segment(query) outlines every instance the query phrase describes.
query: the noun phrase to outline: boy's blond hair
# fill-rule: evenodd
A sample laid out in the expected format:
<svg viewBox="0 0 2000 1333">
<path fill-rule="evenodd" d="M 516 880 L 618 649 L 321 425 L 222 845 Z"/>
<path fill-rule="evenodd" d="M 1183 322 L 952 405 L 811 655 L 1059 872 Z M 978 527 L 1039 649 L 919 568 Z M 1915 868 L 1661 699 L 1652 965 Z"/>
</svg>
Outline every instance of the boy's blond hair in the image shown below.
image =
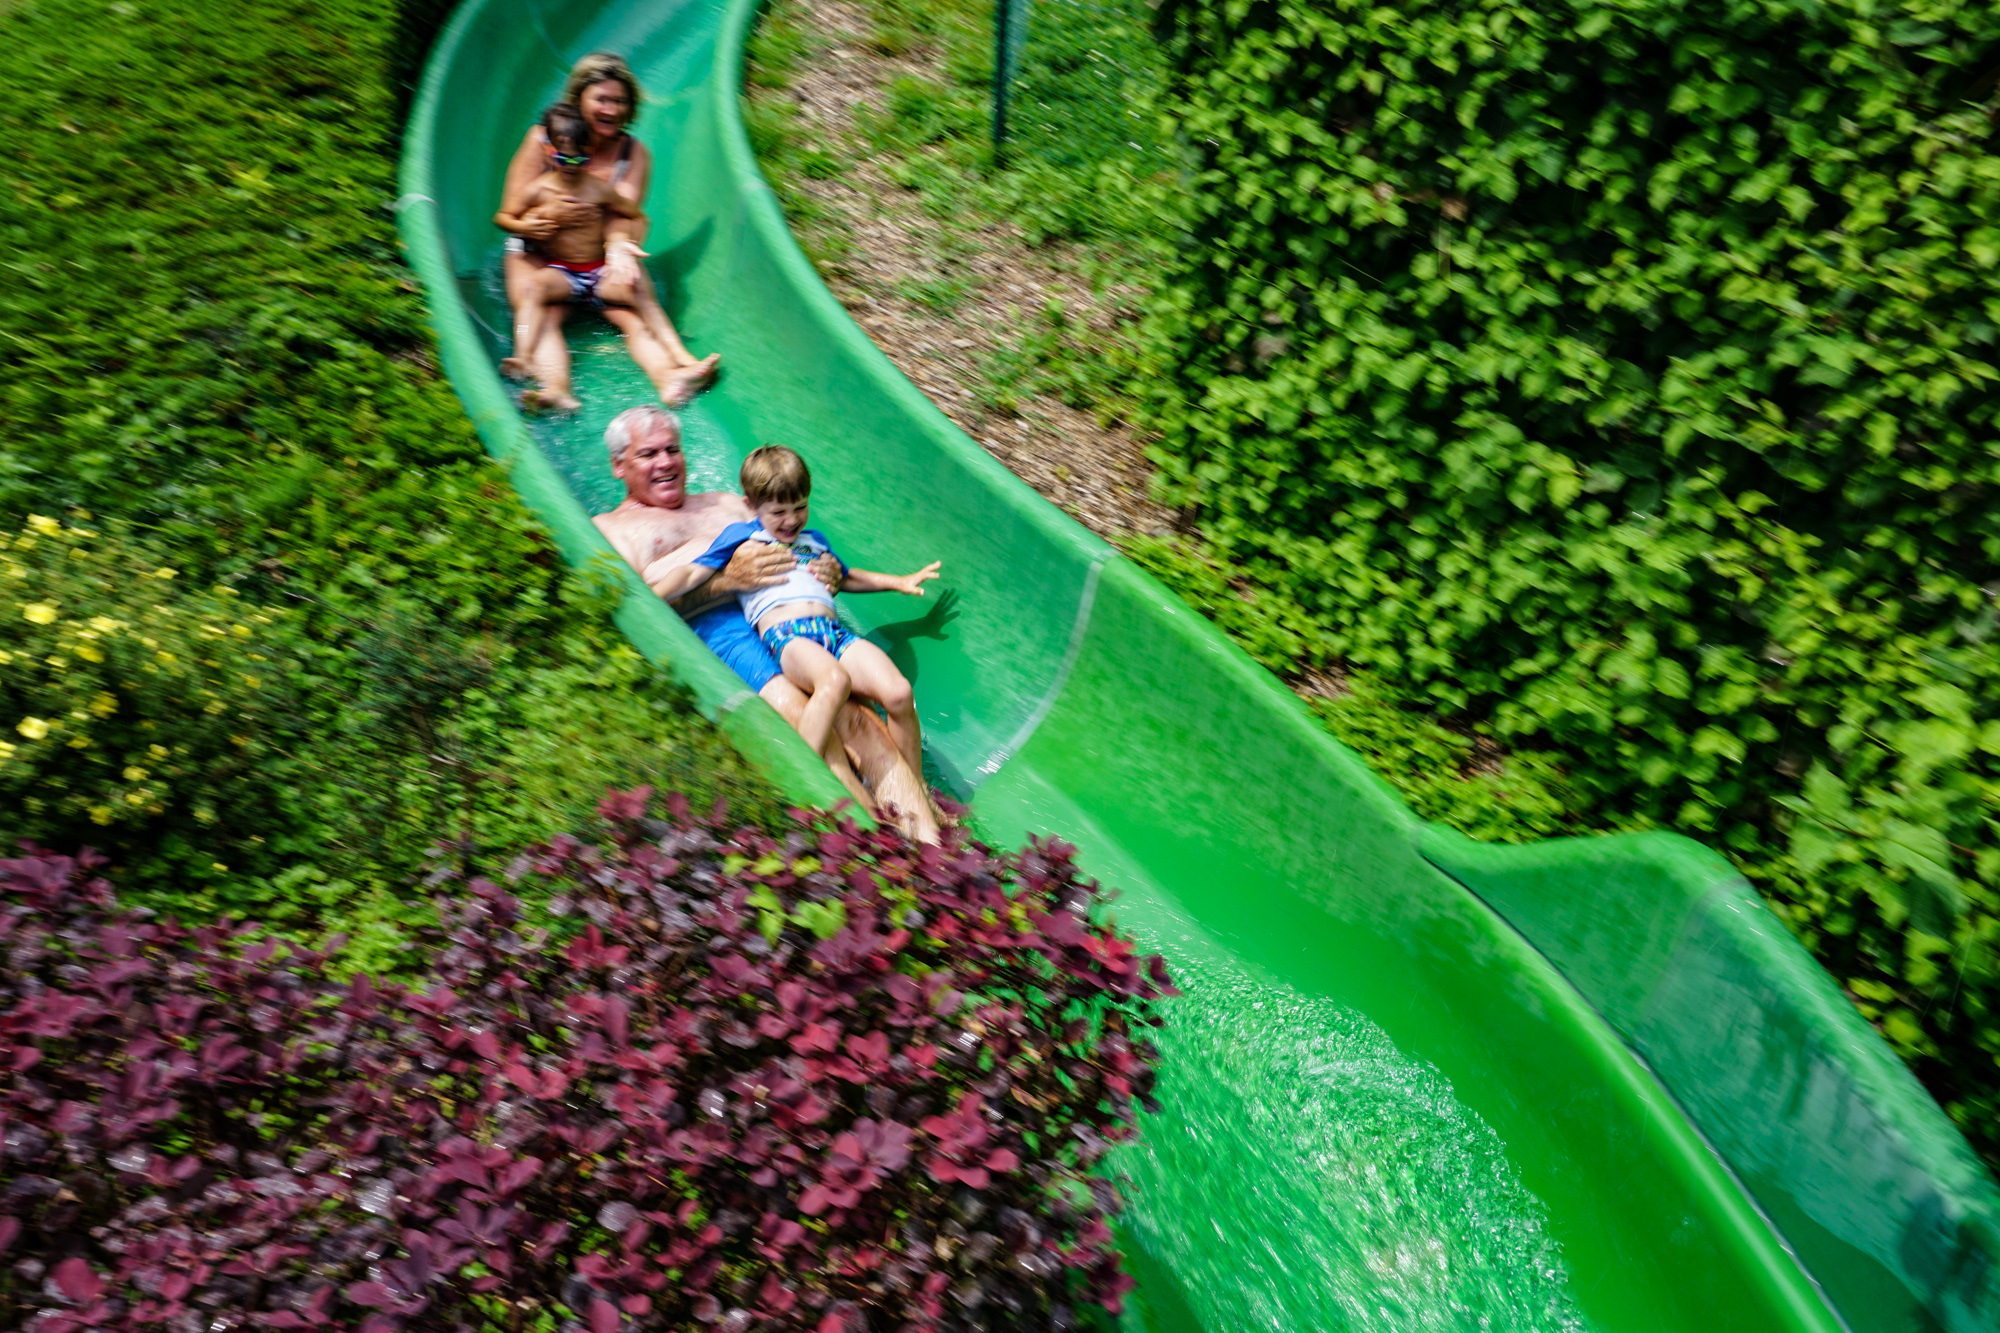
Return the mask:
<svg viewBox="0 0 2000 1333">
<path fill-rule="evenodd" d="M 785 446 L 767 445 L 754 450 L 746 457 L 738 477 L 745 500 L 754 507 L 766 503 L 794 503 L 807 500 L 811 490 L 810 472 L 800 456 Z"/>
</svg>

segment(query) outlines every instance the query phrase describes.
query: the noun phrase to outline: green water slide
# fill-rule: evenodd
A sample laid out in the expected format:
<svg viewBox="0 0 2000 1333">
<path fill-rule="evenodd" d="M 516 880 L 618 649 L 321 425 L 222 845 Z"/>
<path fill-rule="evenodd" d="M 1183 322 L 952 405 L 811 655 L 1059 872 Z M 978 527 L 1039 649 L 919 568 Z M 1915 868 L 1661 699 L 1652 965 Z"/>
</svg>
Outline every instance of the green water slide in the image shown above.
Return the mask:
<svg viewBox="0 0 2000 1333">
<path fill-rule="evenodd" d="M 722 351 L 726 377 L 686 415 L 695 482 L 727 487 L 748 448 L 780 440 L 804 451 L 818 479 L 813 515 L 851 558 L 888 570 L 943 559 L 948 599 L 844 598 L 849 613 L 914 679 L 936 777 L 970 803 L 978 828 L 999 844 L 1054 833 L 1121 896 L 1119 919 L 1171 962 L 1187 989 L 1164 1040 L 1163 1109 L 1119 1162 L 1133 1199 L 1121 1234 L 1140 1284 L 1124 1324 L 1155 1333 L 1344 1329 L 1875 1330 L 2000 1329 L 2000 1196 L 1961 1138 L 1856 1012 L 1720 857 L 1665 834 L 1486 847 L 1419 820 L 1275 681 L 1151 579 L 1043 501 L 961 434 L 885 360 L 814 277 L 757 170 L 739 120 L 737 82 L 754 0 L 469 0 L 437 43 L 407 136 L 400 213 L 452 379 L 478 429 L 573 563 L 617 565 L 586 517 L 618 499 L 600 447 L 603 422 L 647 391 L 604 331 L 575 334 L 585 411 L 570 421 L 524 423 L 493 369 L 506 320 L 492 216 L 506 159 L 575 56 L 603 48 L 630 57 L 650 95 L 636 128 L 657 155 L 650 249 L 668 309 L 697 351 Z M 620 624 L 797 800 L 829 804 L 840 794 L 803 745 L 629 575 Z"/>
</svg>

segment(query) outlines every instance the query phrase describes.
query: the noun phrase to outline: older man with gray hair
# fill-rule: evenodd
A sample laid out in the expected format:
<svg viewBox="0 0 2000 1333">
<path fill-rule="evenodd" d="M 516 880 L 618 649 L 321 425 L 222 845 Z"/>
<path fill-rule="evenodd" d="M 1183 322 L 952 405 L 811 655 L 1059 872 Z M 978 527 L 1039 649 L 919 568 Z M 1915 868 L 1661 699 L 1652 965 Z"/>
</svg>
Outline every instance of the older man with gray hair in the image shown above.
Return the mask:
<svg viewBox="0 0 2000 1333">
<path fill-rule="evenodd" d="M 693 562 L 730 523 L 750 521 L 754 514 L 741 496 L 731 493 L 688 493 L 679 419 L 662 408 L 648 405 L 629 409 L 612 420 L 605 433 L 613 474 L 625 484 L 626 496 L 616 508 L 592 519 L 617 551 L 652 586 L 666 570 Z M 807 703 L 807 696 L 788 681 L 741 610 L 736 593 L 783 582 L 794 561 L 790 552 L 769 543 L 743 543 L 727 566 L 701 588 L 674 605 L 705 645 L 794 726 Z M 848 761 L 829 765 L 864 808 L 891 807 L 904 833 L 927 842 L 937 840 L 936 814 L 920 775 L 911 773 L 873 710 L 850 702 L 835 721 Z M 810 568 L 831 590 L 838 591 L 841 568 L 831 557 L 823 557 Z"/>
</svg>

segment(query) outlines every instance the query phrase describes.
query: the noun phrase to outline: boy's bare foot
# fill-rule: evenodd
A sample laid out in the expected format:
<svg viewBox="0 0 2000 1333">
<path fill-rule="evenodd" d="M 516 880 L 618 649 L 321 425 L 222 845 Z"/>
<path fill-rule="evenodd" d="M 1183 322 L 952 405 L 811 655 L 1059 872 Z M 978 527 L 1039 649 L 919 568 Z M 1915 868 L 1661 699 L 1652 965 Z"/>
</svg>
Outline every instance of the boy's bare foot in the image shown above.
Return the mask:
<svg viewBox="0 0 2000 1333">
<path fill-rule="evenodd" d="M 689 366 L 681 368 L 668 377 L 668 381 L 660 396 L 667 406 L 677 409 L 686 405 L 698 391 L 712 383 L 717 373 L 720 358 L 718 353 L 711 355 Z"/>
<path fill-rule="evenodd" d="M 532 373 L 525 359 L 517 356 L 509 356 L 499 361 L 499 370 L 505 378 L 519 381 L 531 378 Z"/>
</svg>

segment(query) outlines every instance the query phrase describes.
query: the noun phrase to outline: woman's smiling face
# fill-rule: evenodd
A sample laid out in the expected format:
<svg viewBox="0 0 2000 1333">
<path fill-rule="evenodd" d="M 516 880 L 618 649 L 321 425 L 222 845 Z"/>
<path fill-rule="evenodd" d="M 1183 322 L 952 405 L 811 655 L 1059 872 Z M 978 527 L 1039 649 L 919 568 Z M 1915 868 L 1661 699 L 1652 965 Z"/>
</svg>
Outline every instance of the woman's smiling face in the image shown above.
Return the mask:
<svg viewBox="0 0 2000 1333">
<path fill-rule="evenodd" d="M 613 138 L 621 132 L 632 112 L 632 100 L 624 84 L 618 79 L 605 79 L 584 87 L 578 98 L 579 108 L 588 122 L 596 139 L 601 141 Z"/>
</svg>

